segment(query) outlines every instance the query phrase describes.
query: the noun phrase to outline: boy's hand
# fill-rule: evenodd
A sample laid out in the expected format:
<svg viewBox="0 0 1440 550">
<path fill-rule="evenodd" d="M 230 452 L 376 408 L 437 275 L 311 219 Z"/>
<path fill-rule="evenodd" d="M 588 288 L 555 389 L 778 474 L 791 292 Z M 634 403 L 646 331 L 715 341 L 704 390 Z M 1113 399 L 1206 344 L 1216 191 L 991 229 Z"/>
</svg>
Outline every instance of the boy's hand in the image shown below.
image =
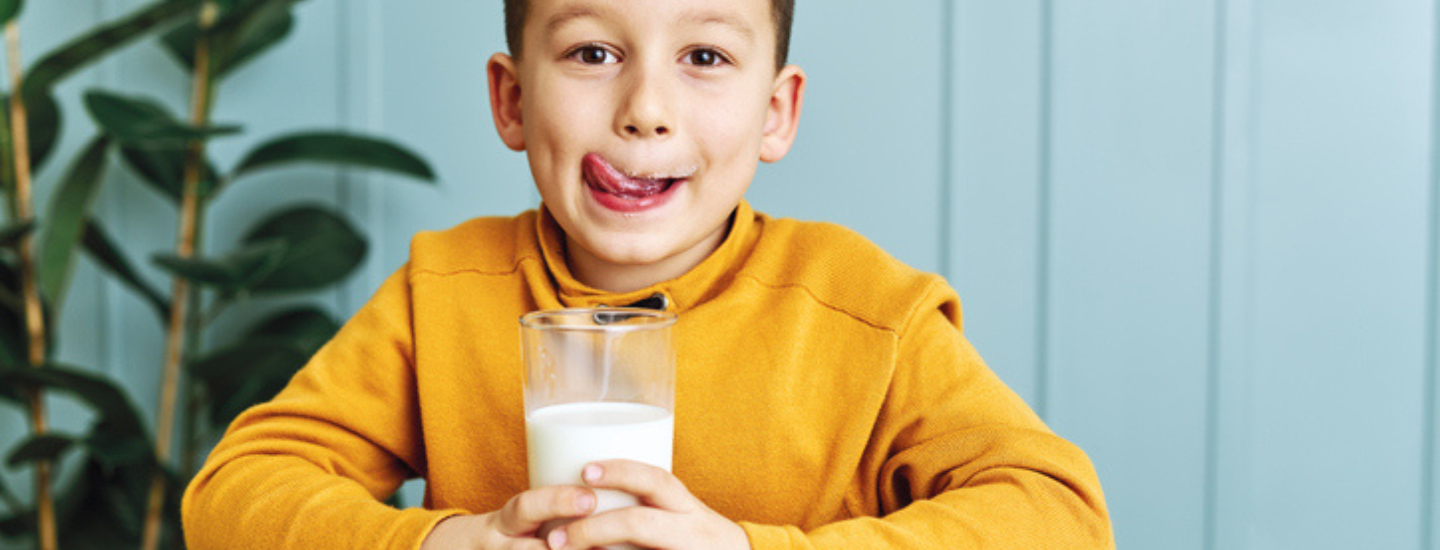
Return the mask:
<svg viewBox="0 0 1440 550">
<path fill-rule="evenodd" d="M 624 460 L 599 461 L 586 466 L 582 476 L 588 486 L 597 489 L 614 489 L 635 495 L 643 505 L 613 510 L 582 519 L 550 532 L 548 539 L 550 550 L 582 550 L 615 544 L 628 543 L 645 548 L 699 550 L 746 550 L 750 549 L 748 537 L 740 526 L 713 511 L 691 494 L 681 481 L 665 470 L 642 463 Z"/>
<path fill-rule="evenodd" d="M 546 542 L 535 535 L 542 524 L 550 520 L 582 517 L 590 513 L 596 505 L 596 497 L 589 488 L 574 486 L 548 486 L 526 491 L 513 497 L 499 510 L 485 514 L 453 517 L 441 521 L 422 542 L 421 550 L 455 549 L 474 550 L 546 550 Z"/>
</svg>

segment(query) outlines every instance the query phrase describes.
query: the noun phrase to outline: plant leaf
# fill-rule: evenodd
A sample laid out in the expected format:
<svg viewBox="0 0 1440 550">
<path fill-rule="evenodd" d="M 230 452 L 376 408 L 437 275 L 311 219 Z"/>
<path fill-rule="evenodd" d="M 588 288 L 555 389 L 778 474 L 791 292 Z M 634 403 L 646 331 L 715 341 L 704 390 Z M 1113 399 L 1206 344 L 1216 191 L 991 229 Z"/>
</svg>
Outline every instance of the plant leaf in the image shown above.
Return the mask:
<svg viewBox="0 0 1440 550">
<path fill-rule="evenodd" d="M 85 446 L 90 450 L 92 458 L 111 468 L 134 464 L 143 464 L 154 459 L 149 440 L 123 435 L 119 435 L 103 429 L 91 430 L 93 431 L 84 441 Z"/>
<path fill-rule="evenodd" d="M 33 435 L 18 444 L 11 452 L 6 460 L 6 465 L 13 468 L 25 463 L 37 461 L 55 461 L 78 440 L 76 437 L 57 433 L 47 433 L 40 435 Z"/>
<path fill-rule="evenodd" d="M 30 233 L 35 227 L 35 222 L 31 220 L 26 222 L 13 223 L 0 229 L 0 247 L 9 248 L 13 248 L 17 245 L 22 237 Z"/>
<path fill-rule="evenodd" d="M 226 426 L 246 408 L 273 398 L 308 360 L 310 356 L 294 342 L 277 339 L 260 338 L 246 341 L 218 350 L 187 365 L 190 372 L 205 383 L 211 398 L 211 420 L 214 426 Z"/>
<path fill-rule="evenodd" d="M 283 10 L 270 11 L 251 25 L 238 37 L 237 41 L 219 68 L 221 76 L 230 74 L 283 41 L 293 29 L 296 21 L 288 7 Z"/>
<path fill-rule="evenodd" d="M 108 550 L 139 547 L 143 522 L 156 463 L 153 459 L 147 462 L 111 468 L 92 455 L 72 484 L 56 498 L 56 514 L 59 521 L 60 548 L 67 550 Z M 165 539 L 179 540 L 180 520 L 179 507 L 185 483 L 171 468 L 161 466 L 165 481 L 165 504 L 162 514 L 162 547 L 170 548 Z"/>
<path fill-rule="evenodd" d="M 27 127 L 32 167 L 32 173 L 38 173 L 52 150 L 59 135 L 61 120 L 58 104 L 48 90 L 38 89 L 33 91 L 27 88 L 22 97 L 27 113 Z M 6 112 L 3 116 L 8 127 L 8 116 L 9 94 L 1 95 Z"/>
<path fill-rule="evenodd" d="M 401 146 L 385 140 L 357 135 L 337 132 L 313 132 L 289 135 L 275 139 L 259 146 L 246 155 L 235 170 L 232 180 L 261 169 L 296 162 L 332 163 L 348 166 L 383 170 L 420 179 L 429 182 L 434 181 L 434 173 L 423 159 Z"/>
<path fill-rule="evenodd" d="M 53 307 L 59 308 L 73 267 L 76 247 L 84 230 L 85 220 L 102 182 L 106 156 L 109 144 L 107 139 L 102 136 L 94 139 L 61 182 L 55 194 L 50 200 L 50 209 L 46 219 L 47 223 L 39 238 L 39 260 L 36 268 L 42 294 L 48 298 Z"/>
<path fill-rule="evenodd" d="M 182 201 L 184 182 L 184 171 L 188 153 L 187 149 L 149 149 L 137 147 L 120 147 L 121 155 L 127 166 L 143 180 L 149 184 L 177 205 Z M 205 170 L 197 190 L 202 199 L 210 194 L 214 187 L 214 177 L 217 172 L 213 164 L 207 160 Z"/>
<path fill-rule="evenodd" d="M 40 387 L 73 395 L 96 412 L 103 424 L 117 435 L 148 438 L 139 413 L 124 391 L 113 382 L 100 375 L 57 364 L 53 364 L 40 368 L 11 369 L 0 373 L 0 381 L 18 386 L 31 387 Z"/>
<path fill-rule="evenodd" d="M 279 312 L 252 325 L 245 334 L 244 340 L 287 340 L 295 343 L 305 355 L 312 355 L 335 335 L 340 328 L 340 323 L 319 308 L 303 306 Z"/>
<path fill-rule="evenodd" d="M 35 531 L 34 524 L 31 518 L 35 517 L 35 510 L 24 510 L 9 516 L 0 517 L 0 536 L 14 538 L 27 533 L 32 533 Z"/>
<path fill-rule="evenodd" d="M 320 206 L 299 206 L 275 214 L 251 228 L 242 240 L 248 244 L 276 240 L 285 243 L 284 253 L 277 267 L 254 286 L 255 291 L 284 292 L 318 289 L 341 281 L 356 269 L 363 260 L 367 251 L 367 241 L 339 214 Z"/>
<path fill-rule="evenodd" d="M 56 49 L 52 50 L 35 63 L 25 75 L 25 88 L 50 89 L 60 80 L 71 74 L 76 70 L 114 51 L 120 46 L 143 35 L 155 27 L 195 8 L 196 0 L 166 0 L 152 3 L 110 23 L 104 24 Z"/>
<path fill-rule="evenodd" d="M 8 401 L 17 406 L 23 407 L 28 406 L 28 401 L 20 388 L 13 385 L 8 384 L 4 385 L 0 385 L 0 400 Z M 0 363 L 0 376 L 12 369 L 17 368 L 15 365 L 10 364 Z"/>
<path fill-rule="evenodd" d="M 267 50 L 283 41 L 293 29 L 296 20 L 288 7 L 294 0 L 266 0 L 252 4 L 269 3 L 265 9 L 252 8 L 230 11 L 211 32 L 212 40 L 211 58 L 215 76 L 222 79 Z M 162 36 L 162 43 L 179 64 L 187 68 L 195 67 L 194 53 L 200 33 L 197 21 L 192 19 Z M 243 18 L 250 22 L 245 25 L 238 25 Z"/>
<path fill-rule="evenodd" d="M 241 248 L 218 258 L 184 258 L 171 254 L 159 254 L 154 257 L 155 263 L 173 274 L 197 284 L 211 286 L 227 293 L 234 293 L 251 287 L 276 270 L 287 251 L 285 243 L 273 239 L 255 242 L 248 242 Z"/>
<path fill-rule="evenodd" d="M 160 105 L 146 98 L 125 96 L 92 89 L 84 95 L 85 104 L 92 118 L 108 135 L 125 144 L 146 148 L 183 148 L 192 141 L 218 135 L 235 134 L 241 129 L 237 126 L 229 125 L 198 128 L 178 120 Z"/>
<path fill-rule="evenodd" d="M 16 17 L 21 11 L 23 4 L 23 0 L 0 0 L 0 24 L 8 23 L 12 19 Z"/>
<path fill-rule="evenodd" d="M 21 278 L 12 258 L 0 257 L 0 294 L 4 303 L 0 310 L 0 363 L 9 366 L 11 370 L 30 369 L 28 348 L 28 334 L 24 318 L 24 307 L 21 295 Z"/>
<path fill-rule="evenodd" d="M 69 550 L 97 550 L 111 548 L 133 548 L 139 545 L 140 537 L 137 510 L 143 510 L 145 505 L 141 491 L 137 486 L 151 469 L 148 465 L 110 468 L 92 457 L 85 464 L 76 481 L 56 498 L 56 512 L 59 522 L 60 547 Z M 127 526 L 126 520 L 134 522 Z"/>
<path fill-rule="evenodd" d="M 30 128 L 30 146 L 33 170 L 38 173 L 57 141 L 60 125 L 60 112 L 51 92 L 59 81 L 75 71 L 143 35 L 157 26 L 193 8 L 196 0 L 165 0 L 148 5 L 112 22 L 96 27 L 92 30 L 51 51 L 35 63 L 25 75 L 22 92 Z"/>
<path fill-rule="evenodd" d="M 82 244 L 91 257 L 117 277 L 130 288 L 139 294 L 151 305 L 162 324 L 168 318 L 170 306 L 167 299 L 143 280 L 133 268 L 131 263 L 119 249 L 98 221 L 93 218 L 87 218 L 82 239 Z"/>
</svg>

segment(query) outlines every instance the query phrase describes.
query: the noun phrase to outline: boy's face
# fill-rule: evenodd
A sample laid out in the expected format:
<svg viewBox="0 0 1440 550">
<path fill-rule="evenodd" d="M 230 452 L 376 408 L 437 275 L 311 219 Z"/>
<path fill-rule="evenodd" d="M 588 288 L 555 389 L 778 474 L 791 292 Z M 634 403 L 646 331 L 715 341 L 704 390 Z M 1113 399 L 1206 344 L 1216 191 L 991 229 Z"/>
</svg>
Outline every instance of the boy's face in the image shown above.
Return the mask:
<svg viewBox="0 0 1440 550">
<path fill-rule="evenodd" d="M 669 279 L 703 260 L 723 239 L 729 217 L 753 179 L 758 161 L 774 162 L 784 156 L 794 139 L 804 85 L 804 74 L 791 65 L 778 72 L 774 66 L 775 32 L 769 0 L 531 0 L 525 23 L 521 62 L 499 53 L 491 60 L 489 70 L 492 110 L 501 139 L 512 149 L 525 150 L 542 200 L 567 233 L 571 261 L 622 269 L 653 268 Z M 668 267 L 682 267 L 678 273 L 665 273 Z"/>
</svg>

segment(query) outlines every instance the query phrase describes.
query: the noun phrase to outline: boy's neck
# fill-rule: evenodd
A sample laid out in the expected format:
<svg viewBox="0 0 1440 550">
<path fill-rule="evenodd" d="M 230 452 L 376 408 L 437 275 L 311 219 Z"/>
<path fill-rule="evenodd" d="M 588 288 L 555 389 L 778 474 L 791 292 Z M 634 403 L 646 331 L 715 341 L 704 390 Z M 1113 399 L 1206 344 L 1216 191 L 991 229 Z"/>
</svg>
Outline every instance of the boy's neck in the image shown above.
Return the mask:
<svg viewBox="0 0 1440 550">
<path fill-rule="evenodd" d="M 725 240 L 733 223 L 727 223 L 692 247 L 675 255 L 655 262 L 643 264 L 619 264 L 607 261 L 592 254 L 582 246 L 577 245 L 569 237 L 565 236 L 565 259 L 571 274 L 580 282 L 592 288 L 613 293 L 626 293 L 678 278 L 697 266 L 712 254 Z"/>
</svg>

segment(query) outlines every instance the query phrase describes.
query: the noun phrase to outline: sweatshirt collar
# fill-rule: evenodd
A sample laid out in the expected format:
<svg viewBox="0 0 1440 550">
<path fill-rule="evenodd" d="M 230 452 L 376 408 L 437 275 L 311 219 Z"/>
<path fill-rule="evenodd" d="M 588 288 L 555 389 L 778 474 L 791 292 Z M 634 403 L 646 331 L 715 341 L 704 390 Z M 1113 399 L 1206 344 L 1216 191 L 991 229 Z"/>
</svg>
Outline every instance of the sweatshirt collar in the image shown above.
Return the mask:
<svg viewBox="0 0 1440 550">
<path fill-rule="evenodd" d="M 663 296 L 667 311 L 678 314 L 697 306 L 723 291 L 739 270 L 760 236 L 754 210 L 743 200 L 732 215 L 728 234 L 720 246 L 698 265 L 679 277 L 641 289 L 624 293 L 612 293 L 590 287 L 575 279 L 565 260 L 564 232 L 545 206 L 541 206 L 536 225 L 541 250 L 545 265 L 555 285 L 558 300 L 565 307 L 625 306 L 651 298 L 658 294 Z"/>
</svg>

